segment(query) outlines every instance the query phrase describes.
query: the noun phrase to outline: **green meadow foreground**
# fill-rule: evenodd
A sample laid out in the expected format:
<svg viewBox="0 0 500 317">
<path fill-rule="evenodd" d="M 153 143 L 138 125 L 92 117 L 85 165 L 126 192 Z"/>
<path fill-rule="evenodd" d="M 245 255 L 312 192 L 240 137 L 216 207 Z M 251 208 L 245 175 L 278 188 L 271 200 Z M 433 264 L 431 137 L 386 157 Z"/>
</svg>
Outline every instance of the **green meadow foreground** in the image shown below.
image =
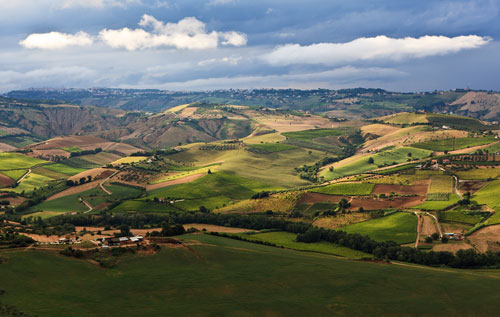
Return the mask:
<svg viewBox="0 0 500 317">
<path fill-rule="evenodd" d="M 160 315 L 270 315 L 284 316 L 309 314 L 359 316 L 374 315 L 430 315 L 441 314 L 467 316 L 494 315 L 499 308 L 497 292 L 500 283 L 499 274 L 494 271 L 466 271 L 395 264 L 382 264 L 340 259 L 333 256 L 315 253 L 304 253 L 205 235 L 188 235 L 181 238 L 197 242 L 188 248 L 164 248 L 156 255 L 125 255 L 115 268 L 106 270 L 83 260 L 64 257 L 53 252 L 35 251 L 14 251 L 0 254 L 8 256 L 8 262 L 0 265 L 1 287 L 5 293 L 0 297 L 2 305 L 12 305 L 30 315 L 49 316 L 119 316 L 125 314 L 129 316 Z M 26 301 L 26 289 L 30 294 Z"/>
</svg>

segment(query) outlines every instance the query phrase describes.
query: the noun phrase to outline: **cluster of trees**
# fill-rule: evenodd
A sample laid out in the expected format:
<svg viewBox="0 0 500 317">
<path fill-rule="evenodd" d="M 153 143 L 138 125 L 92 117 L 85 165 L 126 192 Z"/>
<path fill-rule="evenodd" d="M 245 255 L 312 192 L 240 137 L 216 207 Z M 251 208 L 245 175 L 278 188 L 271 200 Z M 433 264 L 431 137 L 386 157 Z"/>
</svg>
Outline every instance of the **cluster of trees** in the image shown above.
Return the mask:
<svg viewBox="0 0 500 317">
<path fill-rule="evenodd" d="M 489 252 L 485 253 L 478 253 L 472 249 L 458 251 L 455 255 L 450 252 L 437 252 L 431 251 L 427 252 L 417 249 L 409 247 L 403 247 L 394 242 L 377 242 L 371 239 L 367 236 L 363 236 L 359 234 L 349 234 L 342 231 L 328 230 L 311 226 L 303 233 L 297 235 L 297 241 L 308 243 L 323 241 L 334 243 L 356 250 L 362 251 L 373 255 L 380 259 L 384 259 L 434 266 L 443 265 L 456 268 L 471 268 L 494 267 L 500 267 L 500 253 Z"/>
<path fill-rule="evenodd" d="M 263 192 L 259 192 L 255 194 L 250 198 L 252 199 L 259 199 L 269 197 L 269 192 L 267 191 L 261 191 Z"/>
<path fill-rule="evenodd" d="M 89 150 L 84 150 L 70 153 L 70 157 L 75 157 L 82 156 L 86 155 L 97 154 L 101 152 L 102 152 L 102 148 L 95 148 L 97 149 Z"/>
<path fill-rule="evenodd" d="M 206 150 L 219 151 L 234 150 L 238 148 L 239 147 L 235 144 L 225 144 L 221 145 L 215 144 L 204 144 L 199 147 L 200 150 Z"/>
<path fill-rule="evenodd" d="M 129 155 L 132 156 L 145 156 L 152 157 L 162 155 L 169 155 L 174 154 L 179 152 L 179 150 L 173 149 L 155 149 L 157 150 L 145 151 L 138 151 L 131 154 Z"/>
<path fill-rule="evenodd" d="M 70 187 L 78 185 L 82 185 L 84 184 L 92 181 L 92 175 L 91 177 L 90 175 L 85 178 L 86 177 L 81 177 L 79 181 L 68 180 L 66 181 L 66 185 Z"/>
<path fill-rule="evenodd" d="M 7 233 L 0 235 L 0 246 L 6 246 L 10 248 L 21 247 L 26 247 L 31 244 L 35 242 L 34 240 L 29 237 L 15 233 L 13 233 L 7 232 Z"/>
<path fill-rule="evenodd" d="M 312 182 L 317 182 L 318 180 L 317 174 L 319 173 L 320 168 L 324 166 L 338 161 L 340 159 L 336 158 L 330 157 L 326 157 L 312 165 L 304 165 L 295 169 L 295 171 L 299 173 L 300 178 L 308 180 Z"/>
</svg>

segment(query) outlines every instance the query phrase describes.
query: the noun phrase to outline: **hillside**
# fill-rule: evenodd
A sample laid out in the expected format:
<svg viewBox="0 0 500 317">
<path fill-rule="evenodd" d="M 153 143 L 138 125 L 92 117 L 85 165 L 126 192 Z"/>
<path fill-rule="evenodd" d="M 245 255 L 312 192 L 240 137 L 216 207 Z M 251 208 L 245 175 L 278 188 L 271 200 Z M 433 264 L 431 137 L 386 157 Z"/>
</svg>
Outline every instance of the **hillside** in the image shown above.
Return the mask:
<svg viewBox="0 0 500 317">
<path fill-rule="evenodd" d="M 469 92 L 464 90 L 442 91 L 419 93 L 404 93 L 392 92 L 380 89 L 367 89 L 361 88 L 334 90 L 322 89 L 310 90 L 288 89 L 219 90 L 202 92 L 198 91 L 181 92 L 177 91 L 120 89 L 103 89 L 36 89 L 12 91 L 6 94 L 7 97 L 28 100 L 45 100 L 52 103 L 58 103 L 67 102 L 79 105 L 92 105 L 129 111 L 136 110 L 151 112 L 160 112 L 179 105 L 198 102 L 205 103 L 243 105 L 310 111 L 317 113 L 324 113 L 332 118 L 361 119 L 382 116 L 404 111 L 424 110 L 430 112 L 457 112 L 463 115 L 469 115 L 485 120 L 500 120 L 497 109 L 498 105 L 498 93 Z M 474 94 L 478 96 L 488 95 L 488 102 L 477 101 L 484 108 L 476 109 L 459 108 L 466 104 L 470 94 Z"/>
</svg>

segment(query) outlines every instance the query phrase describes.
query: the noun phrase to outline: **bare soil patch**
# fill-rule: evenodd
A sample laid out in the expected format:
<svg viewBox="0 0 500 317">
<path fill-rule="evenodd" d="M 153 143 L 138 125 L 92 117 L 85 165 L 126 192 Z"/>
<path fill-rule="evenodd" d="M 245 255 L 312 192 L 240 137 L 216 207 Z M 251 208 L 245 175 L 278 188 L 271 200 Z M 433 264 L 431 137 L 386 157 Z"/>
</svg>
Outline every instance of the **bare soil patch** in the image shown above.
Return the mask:
<svg viewBox="0 0 500 317">
<path fill-rule="evenodd" d="M 405 208 L 413 206 L 420 204 L 424 202 L 426 198 L 422 196 L 404 197 L 395 197 L 384 199 L 374 199 L 368 196 L 369 197 L 354 197 L 351 202 L 350 210 L 356 210 L 361 207 L 366 210 L 374 210 L 390 208 Z"/>
<path fill-rule="evenodd" d="M 2 143 L 0 143 L 0 152 L 4 152 L 11 151 L 17 149 L 17 148 L 8 144 Z"/>
<path fill-rule="evenodd" d="M 59 137 L 51 139 L 34 147 L 39 150 L 44 150 L 61 148 L 71 146 L 76 146 L 80 147 L 90 145 L 90 146 L 94 144 L 108 142 L 101 138 L 93 136 L 62 136 L 64 137 Z"/>
<path fill-rule="evenodd" d="M 194 228 L 198 230 L 201 230 L 206 229 L 207 232 L 215 232 L 234 233 L 251 232 L 255 232 L 256 230 L 240 228 L 229 227 L 225 227 L 221 226 L 204 224 L 190 223 L 192 224 L 187 224 L 183 225 L 186 230 L 190 228 Z"/>
<path fill-rule="evenodd" d="M 434 246 L 432 250 L 435 251 L 446 251 L 450 252 L 455 253 L 460 250 L 465 250 L 470 249 L 473 247 L 472 246 L 466 243 L 449 243 L 445 244 L 438 244 Z"/>
<path fill-rule="evenodd" d="M 0 174 L 0 188 L 2 187 L 6 187 L 12 185 L 14 182 L 14 180 L 7 176 L 2 174 Z"/>
<path fill-rule="evenodd" d="M 318 193 L 308 192 L 306 192 L 300 199 L 298 203 L 298 204 L 307 203 L 311 203 L 326 202 L 335 203 L 340 201 L 345 196 L 330 195 Z"/>
<path fill-rule="evenodd" d="M 434 221 L 432 217 L 424 215 L 421 215 L 422 221 L 423 219 L 421 230 L 421 238 L 432 235 L 433 233 L 437 232 L 437 229 Z"/>
<path fill-rule="evenodd" d="M 116 151 L 121 153 L 125 155 L 129 155 L 136 152 L 140 151 L 140 149 L 133 146 L 125 143 L 107 142 L 101 142 L 105 140 L 103 140 L 99 143 L 93 144 L 86 146 L 82 146 L 82 149 L 86 150 L 89 149 L 102 148 L 104 152 L 105 151 Z"/>
<path fill-rule="evenodd" d="M 481 252 L 485 252 L 489 250 L 496 252 L 500 251 L 500 225 L 491 225 L 493 226 L 488 226 L 481 229 L 475 232 L 468 237 L 469 241 Z"/>
<path fill-rule="evenodd" d="M 79 173 L 67 179 L 71 180 L 76 181 L 80 180 L 81 177 L 86 178 L 91 175 L 92 179 L 104 179 L 112 175 L 112 174 L 117 171 L 115 169 L 99 168 L 95 168 Z"/>
<path fill-rule="evenodd" d="M 205 175 L 206 175 L 206 173 L 202 173 L 200 174 L 193 174 L 186 177 L 174 180 L 164 182 L 156 184 L 153 184 L 146 186 L 146 190 L 148 191 L 165 187 L 180 184 L 188 183 L 197 179 Z"/>
<path fill-rule="evenodd" d="M 402 185 L 376 184 L 372 192 L 374 194 L 387 194 L 394 193 L 400 195 L 409 195 L 414 194 L 422 196 L 426 195 L 428 189 L 428 185 L 414 185 L 412 186 Z"/>
<path fill-rule="evenodd" d="M 59 149 L 51 149 L 45 150 L 35 149 L 31 152 L 27 153 L 28 156 L 35 157 L 44 157 L 59 156 L 68 158 L 70 157 L 70 153 L 66 151 Z"/>
<path fill-rule="evenodd" d="M 81 185 L 71 187 L 48 198 L 47 197 L 47 201 L 50 201 L 59 198 L 75 194 L 80 193 L 99 186 L 99 181 L 95 181 Z"/>
</svg>

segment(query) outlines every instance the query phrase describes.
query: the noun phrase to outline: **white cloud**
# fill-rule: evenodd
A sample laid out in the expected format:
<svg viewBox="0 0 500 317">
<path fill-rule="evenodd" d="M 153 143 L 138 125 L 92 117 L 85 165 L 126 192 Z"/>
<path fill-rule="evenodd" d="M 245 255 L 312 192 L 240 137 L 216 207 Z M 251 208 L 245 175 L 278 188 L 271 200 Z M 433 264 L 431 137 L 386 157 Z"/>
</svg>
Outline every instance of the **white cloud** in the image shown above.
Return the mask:
<svg viewBox="0 0 500 317">
<path fill-rule="evenodd" d="M 93 41 L 89 34 L 84 32 L 80 32 L 75 34 L 68 34 L 57 32 L 49 32 L 51 33 L 35 34 L 31 34 L 25 39 L 18 43 L 26 48 L 33 49 L 45 49 L 52 50 L 63 49 L 72 46 L 87 46 L 92 45 Z"/>
<path fill-rule="evenodd" d="M 394 60 L 400 60 L 410 58 L 421 58 L 429 56 L 442 55 L 453 53 L 463 50 L 477 48 L 486 44 L 492 40 L 487 37 L 482 37 L 474 35 L 467 36 L 459 36 L 451 38 L 444 36 L 423 36 L 419 38 L 406 37 L 397 39 L 384 36 L 380 36 L 369 38 L 359 38 L 347 43 L 322 43 L 306 46 L 302 46 L 298 44 L 288 44 L 277 48 L 270 53 L 263 56 L 264 60 L 273 65 L 310 64 L 320 64 L 333 65 L 358 61 L 377 60 L 385 59 Z"/>
<path fill-rule="evenodd" d="M 165 23 L 156 19 L 152 16 L 148 15 L 144 15 L 139 23 L 141 27 L 151 29 L 151 32 L 141 29 L 133 29 L 126 28 L 115 30 L 102 30 L 99 34 L 102 41 L 113 48 L 124 48 L 128 50 L 132 50 L 163 47 L 173 47 L 179 49 L 187 49 L 191 50 L 208 49 L 216 48 L 221 40 L 221 45 L 243 46 L 247 43 L 246 35 L 235 31 L 227 32 L 216 32 L 218 31 L 207 32 L 205 23 L 193 17 L 188 17 L 181 20 L 177 23 Z"/>
<path fill-rule="evenodd" d="M 212 0 L 207 4 L 211 6 L 222 5 L 228 4 L 236 2 L 236 0 Z"/>
<path fill-rule="evenodd" d="M 112 7 L 126 7 L 130 5 L 141 5 L 143 1 L 139 0 L 66 0 L 61 4 L 61 8 L 65 9 L 77 7 L 97 8 Z"/>
</svg>

